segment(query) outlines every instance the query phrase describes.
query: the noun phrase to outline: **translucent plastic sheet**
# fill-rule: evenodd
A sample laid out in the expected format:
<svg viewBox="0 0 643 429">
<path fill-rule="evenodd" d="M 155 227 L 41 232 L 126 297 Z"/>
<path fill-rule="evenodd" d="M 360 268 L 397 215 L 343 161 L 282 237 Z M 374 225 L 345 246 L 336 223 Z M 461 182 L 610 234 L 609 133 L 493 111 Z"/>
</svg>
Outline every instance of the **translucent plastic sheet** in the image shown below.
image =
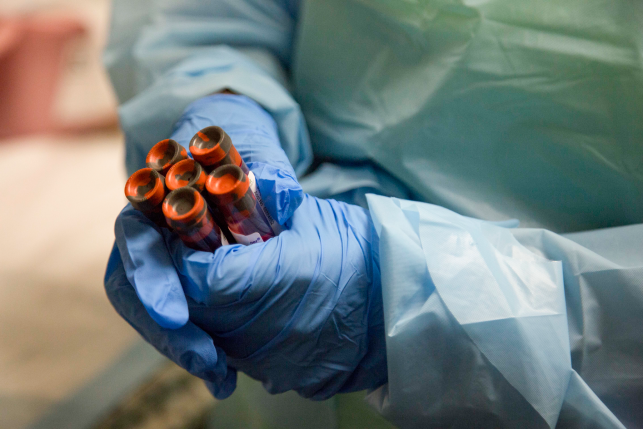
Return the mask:
<svg viewBox="0 0 643 429">
<path fill-rule="evenodd" d="M 556 234 L 543 230 L 521 229 L 510 230 L 458 215 L 438 206 L 369 195 L 369 203 L 380 237 L 380 257 L 387 329 L 389 384 L 370 395 L 370 401 L 385 415 L 401 427 L 467 427 L 476 422 L 492 427 L 582 427 L 591 423 L 597 427 L 623 427 L 587 383 L 622 410 L 625 417 L 639 423 L 635 402 L 643 388 L 641 347 L 643 336 L 634 326 L 640 326 L 643 291 L 643 255 L 637 268 L 624 267 Z"/>
</svg>

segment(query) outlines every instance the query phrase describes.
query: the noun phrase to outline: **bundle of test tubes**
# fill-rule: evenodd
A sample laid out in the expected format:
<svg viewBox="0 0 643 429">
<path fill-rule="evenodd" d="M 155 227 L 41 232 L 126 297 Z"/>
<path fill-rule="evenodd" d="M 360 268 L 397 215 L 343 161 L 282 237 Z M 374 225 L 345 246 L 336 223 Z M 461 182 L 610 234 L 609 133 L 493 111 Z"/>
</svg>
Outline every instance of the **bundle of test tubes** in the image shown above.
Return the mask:
<svg viewBox="0 0 643 429">
<path fill-rule="evenodd" d="M 142 212 L 159 227 L 168 228 L 177 233 L 184 243 L 193 249 L 212 252 L 223 245 L 236 243 L 249 244 L 265 241 L 281 232 L 279 225 L 268 213 L 256 185 L 254 175 L 248 168 L 224 130 L 216 125 L 198 131 L 190 141 L 189 149 L 193 159 L 188 158 L 187 150 L 175 141 L 170 139 L 159 141 L 149 152 L 146 159 L 147 168 L 140 169 L 130 176 L 125 186 L 125 194 L 134 208 Z"/>
</svg>

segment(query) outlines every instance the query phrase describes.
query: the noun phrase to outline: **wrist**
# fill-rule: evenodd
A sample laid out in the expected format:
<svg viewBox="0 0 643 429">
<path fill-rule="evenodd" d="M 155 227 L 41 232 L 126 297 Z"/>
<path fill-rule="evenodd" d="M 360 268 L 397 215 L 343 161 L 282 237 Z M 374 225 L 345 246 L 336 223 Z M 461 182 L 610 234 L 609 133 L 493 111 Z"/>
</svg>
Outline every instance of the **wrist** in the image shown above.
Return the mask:
<svg viewBox="0 0 643 429">
<path fill-rule="evenodd" d="M 365 352 L 355 367 L 351 375 L 338 393 L 375 389 L 388 381 L 384 317 L 379 256 L 379 237 L 371 220 L 369 210 L 363 210 L 368 217 L 364 231 L 368 231 L 364 236 L 367 263 L 370 286 L 366 292 L 367 307 L 365 333 L 366 343 Z"/>
</svg>

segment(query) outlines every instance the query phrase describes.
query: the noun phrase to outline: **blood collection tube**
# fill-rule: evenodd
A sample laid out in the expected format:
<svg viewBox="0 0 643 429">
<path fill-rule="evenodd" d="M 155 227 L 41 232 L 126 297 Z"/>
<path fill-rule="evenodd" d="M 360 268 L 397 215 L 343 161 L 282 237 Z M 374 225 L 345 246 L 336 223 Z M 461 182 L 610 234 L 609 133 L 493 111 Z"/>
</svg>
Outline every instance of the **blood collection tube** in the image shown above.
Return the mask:
<svg viewBox="0 0 643 429">
<path fill-rule="evenodd" d="M 206 181 L 207 196 L 218 206 L 224 217 L 230 231 L 238 243 L 249 244 L 266 241 L 270 238 L 275 236 L 269 221 L 264 214 L 256 199 L 255 194 L 250 187 L 250 180 L 240 167 L 233 165 L 225 165 L 211 172 Z"/>
<path fill-rule="evenodd" d="M 162 204 L 166 194 L 166 189 L 163 176 L 156 171 L 150 168 L 143 168 L 132 174 L 127 181 L 125 187 L 125 195 L 134 208 L 142 212 L 160 227 L 168 227 L 162 211 Z"/>
<path fill-rule="evenodd" d="M 173 165 L 168 171 L 166 177 L 166 184 L 169 190 L 174 190 L 186 186 L 191 186 L 201 193 L 205 188 L 205 184 L 207 175 L 200 164 L 192 159 L 188 158 L 180 161 Z"/>
<path fill-rule="evenodd" d="M 231 139 L 223 129 L 217 126 L 210 126 L 198 131 L 191 140 L 189 145 L 189 149 L 195 160 L 199 162 L 208 173 L 221 166 L 226 165 L 232 165 L 239 166 L 247 176 L 249 173 L 249 169 L 232 143 Z"/>
<path fill-rule="evenodd" d="M 162 209 L 168 224 L 179 236 L 187 246 L 197 250 L 214 252 L 218 248 L 228 243 L 210 214 L 205 200 L 197 190 L 191 187 L 182 187 L 171 192 L 166 198 L 162 205 Z"/>
<path fill-rule="evenodd" d="M 170 191 L 186 186 L 190 186 L 200 192 L 204 192 L 207 175 L 200 164 L 192 159 L 188 158 L 177 163 L 171 167 L 166 176 L 166 185 Z M 226 238 L 229 243 L 235 243 L 234 237 L 230 234 L 223 216 L 216 205 L 209 204 L 210 213 Z"/>
<path fill-rule="evenodd" d="M 275 235 L 281 233 L 281 227 L 271 216 L 266 208 L 261 195 L 256 185 L 254 174 L 250 171 L 233 144 L 229 135 L 221 128 L 217 126 L 211 126 L 202 129 L 194 135 L 190 142 L 190 151 L 196 161 L 201 163 L 206 172 L 210 173 L 217 168 L 226 165 L 235 165 L 241 168 L 250 180 L 250 186 L 260 207 L 272 230 Z"/>
<path fill-rule="evenodd" d="M 153 146 L 148 153 L 146 159 L 146 163 L 148 167 L 158 171 L 162 174 L 165 175 L 172 165 L 173 165 L 180 161 L 188 158 L 186 149 L 175 141 L 171 139 L 166 139 L 160 141 Z"/>
</svg>

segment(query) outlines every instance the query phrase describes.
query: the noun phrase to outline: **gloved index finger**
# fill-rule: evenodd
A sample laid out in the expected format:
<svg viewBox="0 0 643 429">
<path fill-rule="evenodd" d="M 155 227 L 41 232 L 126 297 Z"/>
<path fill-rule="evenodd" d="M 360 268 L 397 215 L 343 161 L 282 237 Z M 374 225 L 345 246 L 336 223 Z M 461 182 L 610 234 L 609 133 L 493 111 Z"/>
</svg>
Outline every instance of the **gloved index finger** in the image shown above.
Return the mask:
<svg viewBox="0 0 643 429">
<path fill-rule="evenodd" d="M 276 219 L 281 226 L 290 218 L 301 203 L 304 195 L 303 190 L 295 178 L 284 171 L 267 164 L 256 162 L 247 165 L 255 175 L 257 186 L 262 198 L 263 203 L 270 213 L 273 219 Z"/>
<path fill-rule="evenodd" d="M 128 205 L 117 217 L 115 228 L 116 243 L 129 281 L 134 287 L 139 298 L 152 319 L 162 327 L 172 329 L 180 328 L 187 323 L 189 315 L 187 303 L 179 278 L 165 244 L 161 229 L 157 227 L 142 214 Z"/>
<path fill-rule="evenodd" d="M 294 178 L 296 174 L 286 154 L 282 149 L 276 124 L 272 116 L 253 100 L 243 95 L 215 94 L 198 100 L 190 104 L 176 123 L 172 138 L 187 148 L 193 136 L 203 128 L 215 125 L 221 127 L 231 138 L 234 145 L 246 163 L 260 162 L 271 165 L 286 172 Z"/>
</svg>

